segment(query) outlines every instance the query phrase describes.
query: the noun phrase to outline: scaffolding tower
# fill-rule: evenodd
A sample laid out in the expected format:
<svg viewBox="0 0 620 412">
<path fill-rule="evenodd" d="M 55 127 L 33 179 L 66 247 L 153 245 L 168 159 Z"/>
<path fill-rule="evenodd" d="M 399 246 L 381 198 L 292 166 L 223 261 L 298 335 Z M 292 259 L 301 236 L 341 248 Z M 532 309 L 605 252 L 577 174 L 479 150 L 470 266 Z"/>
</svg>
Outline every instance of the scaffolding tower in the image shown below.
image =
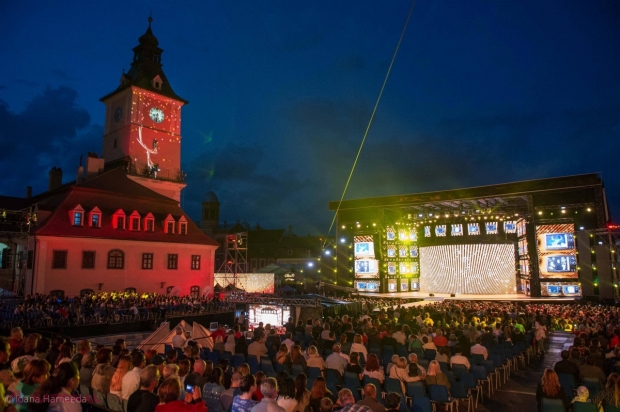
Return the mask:
<svg viewBox="0 0 620 412">
<path fill-rule="evenodd" d="M 238 283 L 242 286 L 241 289 L 245 289 L 246 281 L 246 274 L 248 271 L 248 261 L 247 257 L 248 247 L 248 232 L 240 232 L 238 233 L 226 234 L 223 245 L 225 257 L 218 271 L 225 274 L 225 283 L 228 285 L 233 285 L 235 289 L 238 288 Z"/>
</svg>

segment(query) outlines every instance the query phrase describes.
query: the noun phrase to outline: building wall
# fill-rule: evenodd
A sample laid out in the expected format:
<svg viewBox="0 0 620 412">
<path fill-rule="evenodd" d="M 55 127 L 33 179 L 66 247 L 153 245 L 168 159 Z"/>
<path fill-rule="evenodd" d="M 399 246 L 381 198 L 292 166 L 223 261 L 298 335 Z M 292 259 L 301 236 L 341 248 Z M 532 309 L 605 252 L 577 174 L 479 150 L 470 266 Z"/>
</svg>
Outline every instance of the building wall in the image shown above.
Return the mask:
<svg viewBox="0 0 620 412">
<path fill-rule="evenodd" d="M 99 284 L 102 283 L 101 291 L 118 291 L 127 288 L 136 288 L 137 292 L 154 292 L 165 294 L 168 287 L 174 286 L 173 295 L 189 295 L 191 286 L 199 286 L 201 294 L 210 293 L 213 287 L 215 246 L 155 242 L 133 241 L 129 242 L 110 239 L 43 237 L 39 236 L 35 238 L 37 243 L 34 259 L 34 269 L 28 271 L 25 294 L 36 293 L 48 294 L 53 290 L 64 290 L 66 296 L 78 295 L 82 289 L 99 290 Z M 108 251 L 119 248 L 125 255 L 124 269 L 107 269 Z M 52 269 L 53 250 L 68 250 L 67 269 Z M 82 251 L 95 251 L 95 269 L 82 269 Z M 142 253 L 153 253 L 153 269 L 142 269 Z M 178 270 L 167 269 L 169 253 L 178 254 Z M 191 255 L 201 255 L 200 270 L 191 270 Z"/>
</svg>

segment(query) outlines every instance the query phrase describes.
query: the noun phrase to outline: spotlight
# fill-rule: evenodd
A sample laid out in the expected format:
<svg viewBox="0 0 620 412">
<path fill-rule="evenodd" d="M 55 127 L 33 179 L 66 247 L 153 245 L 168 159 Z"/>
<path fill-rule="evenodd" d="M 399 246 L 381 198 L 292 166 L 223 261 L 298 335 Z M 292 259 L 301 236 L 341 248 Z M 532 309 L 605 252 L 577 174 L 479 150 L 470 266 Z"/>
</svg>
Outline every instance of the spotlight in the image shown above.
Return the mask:
<svg viewBox="0 0 620 412">
<path fill-rule="evenodd" d="M 346 239 L 344 238 L 342 238 L 340 239 L 341 243 L 345 243 L 346 241 Z"/>
</svg>

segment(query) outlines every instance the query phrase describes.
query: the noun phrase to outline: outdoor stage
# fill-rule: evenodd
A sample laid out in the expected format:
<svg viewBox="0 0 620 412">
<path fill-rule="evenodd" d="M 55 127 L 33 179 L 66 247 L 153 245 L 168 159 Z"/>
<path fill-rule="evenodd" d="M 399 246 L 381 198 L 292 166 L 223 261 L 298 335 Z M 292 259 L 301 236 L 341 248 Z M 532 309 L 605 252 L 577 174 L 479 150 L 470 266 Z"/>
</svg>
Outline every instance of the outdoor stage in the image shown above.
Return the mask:
<svg viewBox="0 0 620 412">
<path fill-rule="evenodd" d="M 390 298 L 415 298 L 424 299 L 425 304 L 446 300 L 467 300 L 490 301 L 507 301 L 540 302 L 571 302 L 579 298 L 571 297 L 546 297 L 536 298 L 528 296 L 524 294 L 458 294 L 454 297 L 451 297 L 450 294 L 436 293 L 430 297 L 428 293 L 416 292 L 402 292 L 398 293 L 367 293 L 359 294 L 360 297 L 366 296 L 370 297 L 381 298 L 389 297 Z"/>
</svg>

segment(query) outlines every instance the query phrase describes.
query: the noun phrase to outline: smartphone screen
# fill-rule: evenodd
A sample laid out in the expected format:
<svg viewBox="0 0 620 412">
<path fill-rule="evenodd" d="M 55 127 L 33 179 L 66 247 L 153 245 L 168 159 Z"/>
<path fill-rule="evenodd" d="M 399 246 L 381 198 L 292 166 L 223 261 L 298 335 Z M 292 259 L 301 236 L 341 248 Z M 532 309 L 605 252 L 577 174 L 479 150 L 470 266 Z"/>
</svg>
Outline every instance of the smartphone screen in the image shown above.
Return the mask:
<svg viewBox="0 0 620 412">
<path fill-rule="evenodd" d="M 193 386 L 189 385 L 186 385 L 185 391 L 187 392 L 185 393 L 191 393 L 189 394 L 193 393 Z"/>
</svg>

